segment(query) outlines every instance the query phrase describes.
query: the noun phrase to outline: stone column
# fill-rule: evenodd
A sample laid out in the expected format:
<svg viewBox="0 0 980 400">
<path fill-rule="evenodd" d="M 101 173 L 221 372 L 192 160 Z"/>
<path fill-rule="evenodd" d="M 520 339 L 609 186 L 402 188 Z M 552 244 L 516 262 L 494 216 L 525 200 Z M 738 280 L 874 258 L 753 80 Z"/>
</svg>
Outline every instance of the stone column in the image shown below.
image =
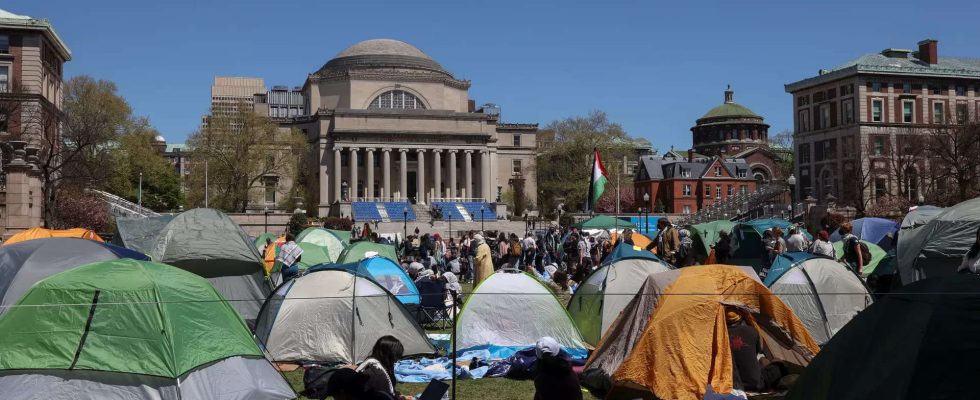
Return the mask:
<svg viewBox="0 0 980 400">
<path fill-rule="evenodd" d="M 480 176 L 481 184 L 480 197 L 486 201 L 490 200 L 489 190 L 490 192 L 489 175 L 489 152 L 485 150 L 480 152 L 481 158 L 481 178 Z"/>
<path fill-rule="evenodd" d="M 442 149 L 433 149 L 434 157 L 434 163 L 433 167 L 434 171 L 434 197 L 442 197 L 442 179 L 441 156 Z"/>
<path fill-rule="evenodd" d="M 417 153 L 417 190 L 416 201 L 421 204 L 426 204 L 425 177 L 425 149 L 416 149 Z"/>
<path fill-rule="evenodd" d="M 407 155 L 408 149 L 399 149 L 400 155 L 400 197 L 403 199 L 407 199 Z"/>
<path fill-rule="evenodd" d="M 384 201 L 390 200 L 392 197 L 390 182 L 391 168 L 391 159 L 390 155 L 392 148 L 382 148 L 383 156 L 383 163 L 382 167 L 383 181 L 382 196 Z"/>
<path fill-rule="evenodd" d="M 490 152 L 490 167 L 490 180 L 489 184 L 491 193 L 489 199 L 490 202 L 496 202 L 497 195 L 498 175 L 499 169 L 498 158 L 498 154 L 495 150 Z"/>
<path fill-rule="evenodd" d="M 449 168 L 450 172 L 449 181 L 449 191 L 447 197 L 454 198 L 458 196 L 457 175 L 457 150 L 451 149 L 449 152 Z"/>
<path fill-rule="evenodd" d="M 7 143 L 12 147 L 12 159 L 5 169 L 7 176 L 6 199 L 6 224 L 4 233 L 5 239 L 16 233 L 36 226 L 31 216 L 32 204 L 29 179 L 28 175 L 33 167 L 25 161 L 26 153 L 25 147 L 28 142 L 20 141 L 11 141 Z"/>
<path fill-rule="evenodd" d="M 342 181 L 342 177 L 341 152 L 343 148 L 334 143 L 334 200 L 338 202 L 342 201 L 342 191 L 341 187 Z"/>
<path fill-rule="evenodd" d="M 329 191 L 328 189 L 330 184 L 328 168 L 328 160 L 326 147 L 327 145 L 325 139 L 321 139 L 319 145 L 319 156 L 318 160 L 319 176 L 319 206 L 325 206 L 329 204 Z"/>
<path fill-rule="evenodd" d="M 374 189 L 374 154 L 375 148 L 366 148 L 366 176 L 365 193 L 367 198 L 372 201 L 375 196 Z"/>
<path fill-rule="evenodd" d="M 350 149 L 349 166 L 350 172 L 349 193 L 349 197 L 352 201 L 356 199 L 358 195 L 358 169 L 357 164 L 359 148 L 351 147 Z"/>
<path fill-rule="evenodd" d="M 473 150 L 465 150 L 464 170 L 465 178 L 465 185 L 464 190 L 463 197 L 468 198 L 473 198 L 472 190 L 473 186 L 472 181 L 472 156 Z"/>
</svg>

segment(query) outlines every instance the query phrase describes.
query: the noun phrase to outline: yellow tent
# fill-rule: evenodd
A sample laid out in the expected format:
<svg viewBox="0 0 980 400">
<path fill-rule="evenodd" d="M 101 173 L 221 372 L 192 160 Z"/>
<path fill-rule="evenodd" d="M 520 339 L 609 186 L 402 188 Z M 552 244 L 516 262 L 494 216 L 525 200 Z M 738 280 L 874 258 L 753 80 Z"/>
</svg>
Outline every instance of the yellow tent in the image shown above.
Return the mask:
<svg viewBox="0 0 980 400">
<path fill-rule="evenodd" d="M 733 364 L 725 315 L 727 306 L 737 307 L 747 316 L 746 321 L 758 330 L 767 353 L 773 361 L 785 361 L 805 367 L 820 349 L 805 327 L 786 305 L 769 291 L 749 268 L 721 265 L 708 265 L 684 268 L 650 275 L 632 301 L 623 311 L 607 332 L 585 367 L 582 384 L 594 390 L 608 390 L 607 399 L 659 398 L 668 399 L 703 399 L 708 383 L 717 393 L 730 393 L 733 388 Z"/>
<path fill-rule="evenodd" d="M 656 249 L 649 246 L 654 242 L 650 238 L 638 232 L 633 231 L 631 236 L 634 246 L 646 249 L 646 248 L 650 248 L 650 251 L 656 254 Z M 619 236 L 619 232 L 612 232 L 610 235 L 610 240 L 614 243 L 618 240 Z"/>
<path fill-rule="evenodd" d="M 2 244 L 11 244 L 36 239 L 56 237 L 82 238 L 100 242 L 106 242 L 102 238 L 93 231 L 83 228 L 77 228 L 61 230 L 55 230 L 36 227 L 18 233 L 12 236 Z"/>
</svg>

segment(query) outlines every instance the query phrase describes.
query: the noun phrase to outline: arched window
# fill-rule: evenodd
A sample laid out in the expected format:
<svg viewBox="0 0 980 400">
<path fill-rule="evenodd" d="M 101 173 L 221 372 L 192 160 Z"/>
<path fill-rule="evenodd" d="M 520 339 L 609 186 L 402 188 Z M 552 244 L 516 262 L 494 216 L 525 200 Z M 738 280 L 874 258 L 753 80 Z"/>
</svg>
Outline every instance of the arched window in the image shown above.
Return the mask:
<svg viewBox="0 0 980 400">
<path fill-rule="evenodd" d="M 381 94 L 371 102 L 368 108 L 373 109 L 425 109 L 423 102 L 414 95 L 408 92 L 401 90 L 393 90 Z"/>
</svg>

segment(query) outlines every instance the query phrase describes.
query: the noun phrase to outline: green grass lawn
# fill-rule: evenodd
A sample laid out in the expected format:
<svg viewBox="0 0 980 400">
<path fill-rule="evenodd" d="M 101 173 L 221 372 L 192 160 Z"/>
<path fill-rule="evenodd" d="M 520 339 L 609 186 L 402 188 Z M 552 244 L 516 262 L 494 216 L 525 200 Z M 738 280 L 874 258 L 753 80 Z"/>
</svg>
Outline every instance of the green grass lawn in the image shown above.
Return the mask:
<svg viewBox="0 0 980 400">
<path fill-rule="evenodd" d="M 513 400 L 532 399 L 534 394 L 533 380 L 521 381 L 502 378 L 487 378 L 476 380 L 465 380 L 457 381 L 457 399 Z M 399 383 L 396 388 L 400 393 L 413 396 L 422 392 L 427 384 L 423 383 L 415 384 Z M 297 392 L 303 390 L 302 369 L 283 374 Z M 593 400 L 598 399 L 585 392 L 582 399 Z M 300 396 L 299 400 L 308 398 Z"/>
</svg>

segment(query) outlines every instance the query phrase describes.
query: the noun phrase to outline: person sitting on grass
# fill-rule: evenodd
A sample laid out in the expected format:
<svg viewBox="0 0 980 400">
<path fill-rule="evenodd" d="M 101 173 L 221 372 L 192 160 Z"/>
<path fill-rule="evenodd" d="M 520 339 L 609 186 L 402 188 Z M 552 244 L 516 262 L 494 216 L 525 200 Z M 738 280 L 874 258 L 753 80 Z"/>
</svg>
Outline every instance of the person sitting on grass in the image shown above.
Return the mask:
<svg viewBox="0 0 980 400">
<path fill-rule="evenodd" d="M 582 391 L 577 377 L 568 361 L 559 356 L 561 346 L 555 339 L 550 337 L 543 337 L 536 342 L 536 350 L 537 360 L 534 364 L 533 371 L 535 391 L 534 400 L 560 399 L 567 400 L 582 400 Z"/>
<path fill-rule="evenodd" d="M 412 396 L 401 396 L 395 390 L 395 380 L 394 365 L 404 355 L 404 347 L 398 339 L 387 334 L 378 339 L 372 349 L 369 358 L 356 367 L 355 371 L 368 377 L 363 386 L 365 392 L 380 392 L 401 400 L 413 400 Z"/>
<path fill-rule="evenodd" d="M 343 368 L 338 370 L 331 375 L 327 384 L 327 390 L 325 394 L 336 400 L 396 400 L 392 395 L 382 391 L 374 391 L 368 390 L 367 385 L 369 379 L 368 375 L 356 372 L 353 368 Z M 320 397 L 321 400 L 327 397 Z"/>
</svg>

